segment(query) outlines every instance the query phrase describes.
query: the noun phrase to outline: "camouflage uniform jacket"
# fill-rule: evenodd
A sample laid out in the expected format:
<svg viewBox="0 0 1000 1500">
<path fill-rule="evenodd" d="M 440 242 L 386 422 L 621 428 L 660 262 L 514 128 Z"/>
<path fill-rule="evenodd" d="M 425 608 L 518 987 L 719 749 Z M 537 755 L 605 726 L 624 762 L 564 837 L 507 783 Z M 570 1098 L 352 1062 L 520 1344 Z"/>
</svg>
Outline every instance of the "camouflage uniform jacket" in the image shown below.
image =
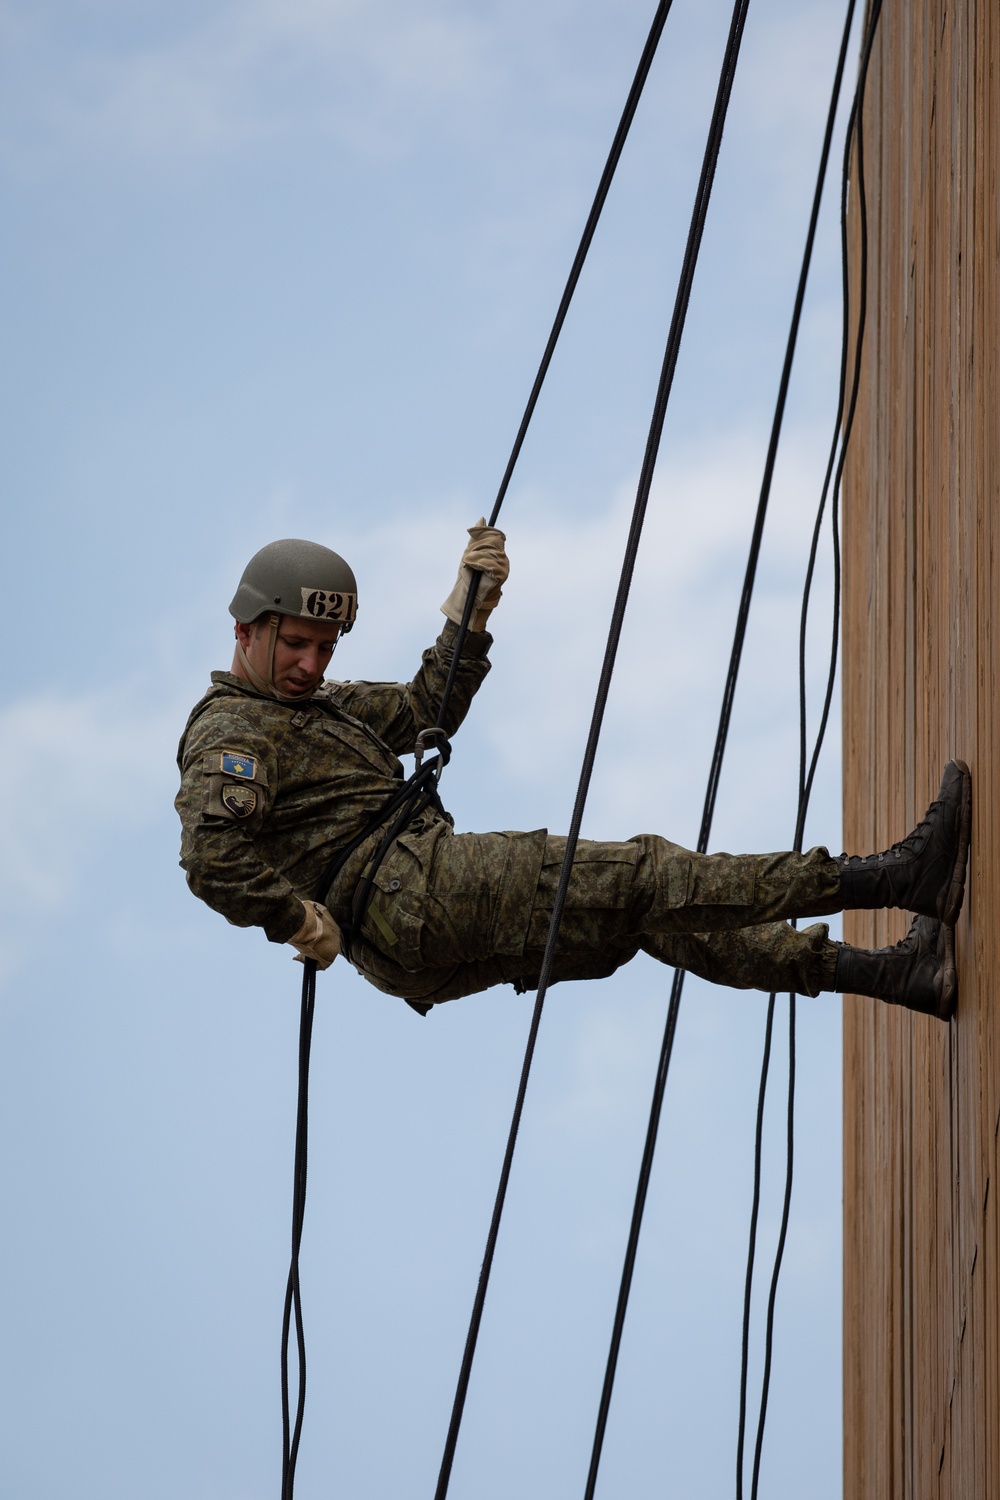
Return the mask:
<svg viewBox="0 0 1000 1500">
<path fill-rule="evenodd" d="M 433 725 L 451 660 L 456 627 L 448 622 L 411 683 L 324 682 L 308 700 L 287 703 L 262 695 L 248 682 L 228 672 L 212 673 L 212 686 L 191 713 L 177 752 L 182 784 L 175 803 L 183 825 L 181 863 L 192 891 L 237 926 L 261 925 L 271 942 L 285 942 L 302 924 L 301 898 L 316 897 L 323 873 L 338 852 L 370 822 L 398 788 L 403 771 L 397 756 L 413 750 L 418 732 Z M 457 729 L 488 670 L 489 633 L 468 633 L 453 691 L 447 733 Z M 355 880 L 382 836 L 376 833 L 351 857 L 336 885 L 343 899 L 330 898 L 331 909 L 342 916 Z"/>
</svg>

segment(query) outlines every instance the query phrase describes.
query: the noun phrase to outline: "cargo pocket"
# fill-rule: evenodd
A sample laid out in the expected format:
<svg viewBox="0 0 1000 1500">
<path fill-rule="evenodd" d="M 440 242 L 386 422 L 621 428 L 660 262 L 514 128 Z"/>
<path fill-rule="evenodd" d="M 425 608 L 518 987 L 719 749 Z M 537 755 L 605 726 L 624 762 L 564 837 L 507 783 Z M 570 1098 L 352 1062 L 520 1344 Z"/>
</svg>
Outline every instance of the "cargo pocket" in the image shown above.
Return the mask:
<svg viewBox="0 0 1000 1500">
<path fill-rule="evenodd" d="M 489 934 L 489 949 L 491 953 L 516 958 L 523 954 L 528 943 L 532 912 L 546 855 L 548 832 L 543 828 L 529 832 L 508 832 L 492 836 L 503 841 L 503 861 L 495 887 Z"/>
<path fill-rule="evenodd" d="M 562 965 L 573 955 L 587 955 L 586 962 L 590 967 L 594 956 L 621 942 L 628 930 L 639 850 L 635 843 L 580 840 L 576 847 L 556 947 L 557 958 Z M 532 914 L 529 942 L 532 948 L 541 949 L 546 944 L 566 846 L 564 836 L 548 839 L 545 859 L 540 875 L 535 908 Z"/>
<path fill-rule="evenodd" d="M 427 858 L 420 838 L 405 834 L 398 837 L 374 875 L 371 895 L 360 931 L 362 938 L 398 967 L 412 974 L 425 966 L 421 951 L 421 936 L 425 921 L 427 893 Z"/>
<path fill-rule="evenodd" d="M 754 904 L 756 887 L 756 861 L 753 856 L 743 857 L 721 854 L 708 856 L 695 854 L 688 857 L 687 904 L 694 907 L 709 908 L 745 908 Z"/>
<path fill-rule="evenodd" d="M 454 835 L 448 825 L 440 823 L 425 832 L 402 834 L 374 877 L 374 894 L 360 934 L 403 969 L 414 972 L 422 968 L 443 969 L 450 965 L 488 962 L 494 955 L 519 956 L 524 952 L 532 909 L 546 846 L 546 831 Z"/>
<path fill-rule="evenodd" d="M 757 860 L 755 856 L 734 856 L 726 854 L 700 855 L 657 835 L 640 834 L 629 840 L 641 850 L 641 885 L 652 893 L 654 909 L 675 912 L 683 908 L 746 908 L 752 906 L 756 898 Z"/>
</svg>

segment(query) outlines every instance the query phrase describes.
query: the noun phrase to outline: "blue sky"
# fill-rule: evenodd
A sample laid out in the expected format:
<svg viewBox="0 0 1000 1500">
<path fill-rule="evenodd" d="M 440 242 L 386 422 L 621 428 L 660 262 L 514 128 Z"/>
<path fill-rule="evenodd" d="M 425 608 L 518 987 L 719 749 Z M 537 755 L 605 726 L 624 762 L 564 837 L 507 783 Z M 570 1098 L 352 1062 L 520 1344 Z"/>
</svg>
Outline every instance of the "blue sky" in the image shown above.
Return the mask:
<svg viewBox="0 0 1000 1500">
<path fill-rule="evenodd" d="M 0 1490 L 12 1500 L 255 1500 L 279 1492 L 278 1339 L 288 1240 L 299 970 L 260 934 L 235 930 L 190 897 L 177 866 L 174 751 L 188 709 L 232 651 L 227 604 L 247 556 L 276 535 L 308 535 L 345 553 L 360 578 L 360 620 L 334 660 L 336 676 L 405 678 L 438 628 L 467 525 L 489 508 L 653 9 L 602 0 L 265 0 L 163 4 L 161 0 L 6 0 L 0 5 L 3 199 L 3 482 L 14 640 L 3 709 L 2 1184 L 5 1199 Z M 319 980 L 304 1281 L 311 1387 L 297 1493 L 395 1497 L 432 1493 L 531 1006 L 505 988 L 418 1019 L 339 964 Z M 758 0 L 751 14 L 585 832 L 605 838 L 651 829 L 693 843 L 842 19 L 830 1 Z M 566 826 L 729 14 L 717 0 L 678 0 L 504 513 L 513 573 L 495 622 L 494 668 L 457 743 L 444 794 L 460 828 Z M 549 997 L 451 1492 L 456 1500 L 578 1496 L 582 1489 L 670 976 L 644 957 L 607 983 L 556 987 Z M 599 1491 L 607 1495 L 732 1494 L 742 1287 L 764 999 L 688 983 Z M 816 261 L 714 839 L 716 848 L 785 847 L 794 823 L 797 607 L 809 529 L 833 419 L 841 317 L 834 181 Z M 840 1494 L 840 1000 L 801 1002 L 796 1195 L 781 1292 L 763 1495 Z M 839 724 L 833 724 L 808 836 L 839 848 Z M 761 1265 L 767 1266 L 781 1205 L 783 1124 L 780 1088 L 769 1119 Z M 810 672 L 819 688 L 830 602 L 824 567 Z"/>
</svg>

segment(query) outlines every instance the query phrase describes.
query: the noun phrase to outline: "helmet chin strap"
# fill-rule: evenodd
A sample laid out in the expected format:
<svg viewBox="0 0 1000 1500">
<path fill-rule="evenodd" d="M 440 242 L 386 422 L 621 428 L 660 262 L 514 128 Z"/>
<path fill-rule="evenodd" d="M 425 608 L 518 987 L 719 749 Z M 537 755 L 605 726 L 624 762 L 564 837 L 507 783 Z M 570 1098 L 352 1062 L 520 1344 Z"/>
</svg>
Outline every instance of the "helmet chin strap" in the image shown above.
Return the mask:
<svg viewBox="0 0 1000 1500">
<path fill-rule="evenodd" d="M 280 693 L 275 687 L 273 679 L 273 664 L 277 638 L 281 617 L 278 613 L 271 613 L 270 617 L 267 662 L 267 677 L 262 677 L 251 664 L 238 637 L 236 641 L 236 654 L 248 678 L 257 690 L 280 701 L 289 702 L 301 702 L 301 695 L 288 695 Z"/>
</svg>

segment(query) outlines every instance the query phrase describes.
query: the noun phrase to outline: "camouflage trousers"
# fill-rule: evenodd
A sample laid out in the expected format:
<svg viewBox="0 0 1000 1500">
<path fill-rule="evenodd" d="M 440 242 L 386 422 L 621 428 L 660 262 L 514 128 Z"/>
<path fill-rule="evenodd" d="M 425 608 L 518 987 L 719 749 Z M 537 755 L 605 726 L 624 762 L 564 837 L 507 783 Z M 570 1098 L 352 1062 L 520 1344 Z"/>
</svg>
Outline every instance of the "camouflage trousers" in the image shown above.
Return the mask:
<svg viewBox="0 0 1000 1500">
<path fill-rule="evenodd" d="M 642 834 L 623 842 L 578 842 L 554 961 L 553 981 L 606 977 L 642 950 L 661 961 L 722 985 L 813 994 L 832 987 L 837 952 L 822 922 L 797 932 L 782 918 L 824 915 L 840 909 L 838 866 L 825 849 L 757 855 L 698 855 L 655 835 Z M 543 830 L 527 833 L 456 834 L 442 821 L 401 834 L 376 872 L 372 899 L 360 930 L 352 937 L 351 959 L 369 981 L 384 992 L 427 1004 L 453 999 L 508 981 L 528 990 L 537 984 L 566 841 Z M 342 901 L 330 900 L 334 916 L 343 915 Z"/>
</svg>

